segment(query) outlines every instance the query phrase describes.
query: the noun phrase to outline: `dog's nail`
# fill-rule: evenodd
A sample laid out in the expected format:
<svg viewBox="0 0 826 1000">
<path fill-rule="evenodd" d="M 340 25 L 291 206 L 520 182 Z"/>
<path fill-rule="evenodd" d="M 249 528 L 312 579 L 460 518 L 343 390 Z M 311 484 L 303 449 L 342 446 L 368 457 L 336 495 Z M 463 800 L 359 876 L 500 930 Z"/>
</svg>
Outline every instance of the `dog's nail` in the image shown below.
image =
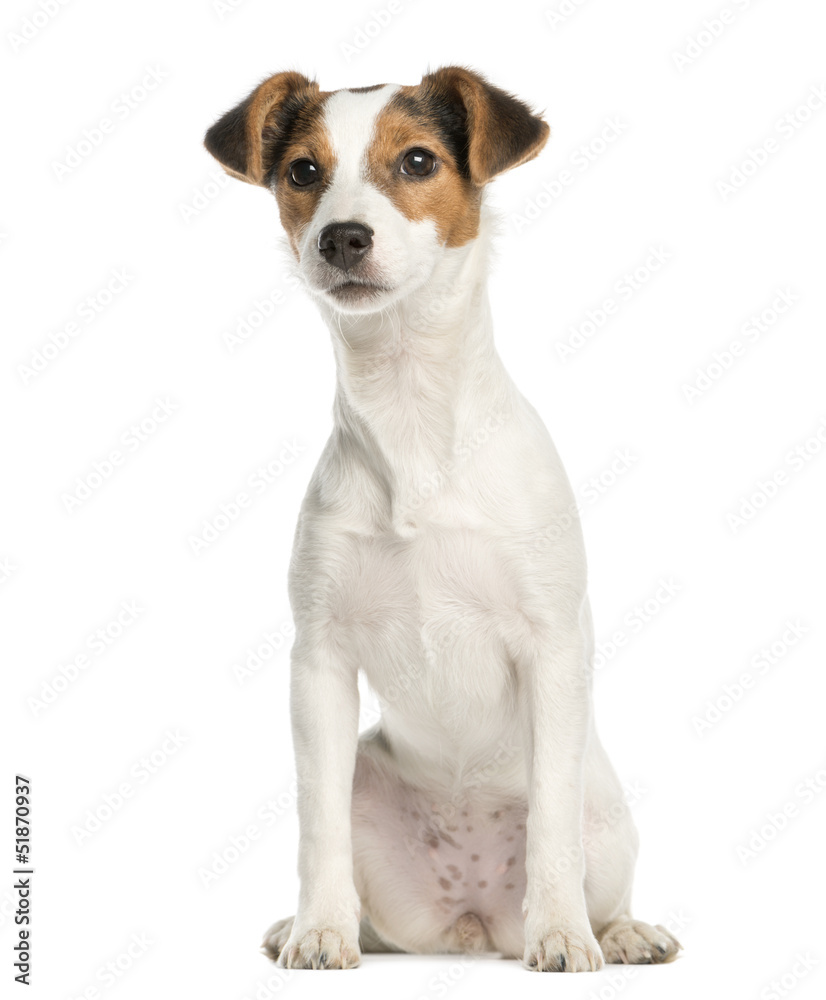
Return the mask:
<svg viewBox="0 0 826 1000">
<path fill-rule="evenodd" d="M 560 969 L 560 971 L 566 971 L 566 956 L 561 954 L 557 956 Z"/>
</svg>

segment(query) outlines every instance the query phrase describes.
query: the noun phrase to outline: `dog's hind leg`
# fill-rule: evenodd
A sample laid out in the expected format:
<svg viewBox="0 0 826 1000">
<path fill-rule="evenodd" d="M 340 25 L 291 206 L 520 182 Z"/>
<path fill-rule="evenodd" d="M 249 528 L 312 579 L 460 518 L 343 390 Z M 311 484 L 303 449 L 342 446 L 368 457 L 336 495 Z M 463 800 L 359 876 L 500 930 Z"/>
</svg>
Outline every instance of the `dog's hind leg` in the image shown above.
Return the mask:
<svg viewBox="0 0 826 1000">
<path fill-rule="evenodd" d="M 667 929 L 660 925 L 652 926 L 631 917 L 631 893 L 638 846 L 638 836 L 623 789 L 598 740 L 594 737 L 589 755 L 584 826 L 583 830 L 586 861 L 585 895 L 589 918 L 606 963 L 639 964 L 656 964 L 671 961 L 682 947 Z"/>
</svg>

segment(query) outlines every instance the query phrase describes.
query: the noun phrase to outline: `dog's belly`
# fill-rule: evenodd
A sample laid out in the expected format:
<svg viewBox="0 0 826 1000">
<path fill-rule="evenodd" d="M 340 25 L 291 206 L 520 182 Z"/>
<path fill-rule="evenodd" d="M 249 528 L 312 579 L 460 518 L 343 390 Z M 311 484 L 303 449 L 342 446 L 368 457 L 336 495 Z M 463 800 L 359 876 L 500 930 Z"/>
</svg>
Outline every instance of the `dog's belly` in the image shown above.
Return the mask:
<svg viewBox="0 0 826 1000">
<path fill-rule="evenodd" d="M 489 789 L 468 789 L 459 785 L 450 792 L 421 790 L 398 778 L 394 761 L 379 739 L 362 739 L 354 784 L 353 807 L 353 837 L 356 880 L 364 908 L 379 933 L 396 946 L 414 951 L 470 951 L 493 950 L 516 955 L 523 949 L 521 904 L 525 893 L 526 802 L 519 798 L 501 796 Z"/>
</svg>

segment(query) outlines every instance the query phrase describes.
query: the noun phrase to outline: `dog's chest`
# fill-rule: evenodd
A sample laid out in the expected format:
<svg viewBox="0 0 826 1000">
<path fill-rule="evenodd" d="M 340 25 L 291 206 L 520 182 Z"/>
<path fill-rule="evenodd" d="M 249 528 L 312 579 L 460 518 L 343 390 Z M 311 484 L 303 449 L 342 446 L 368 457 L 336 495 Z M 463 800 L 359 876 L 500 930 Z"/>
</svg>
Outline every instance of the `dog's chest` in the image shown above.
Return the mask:
<svg viewBox="0 0 826 1000">
<path fill-rule="evenodd" d="M 352 538 L 347 562 L 352 569 L 341 577 L 335 618 L 341 626 L 341 638 L 385 704 L 404 713 L 425 714 L 435 722 L 469 718 L 499 705 L 513 681 L 509 650 L 524 639 L 524 621 L 520 613 L 517 580 L 503 545 L 484 533 L 465 528 L 424 528 L 411 538 Z"/>
</svg>

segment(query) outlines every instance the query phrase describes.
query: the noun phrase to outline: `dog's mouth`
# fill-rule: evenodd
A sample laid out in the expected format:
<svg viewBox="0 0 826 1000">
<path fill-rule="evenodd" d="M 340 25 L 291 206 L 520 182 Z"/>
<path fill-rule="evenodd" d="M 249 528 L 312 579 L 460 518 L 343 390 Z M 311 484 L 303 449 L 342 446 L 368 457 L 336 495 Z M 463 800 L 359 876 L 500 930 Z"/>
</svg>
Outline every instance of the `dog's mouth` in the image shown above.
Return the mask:
<svg viewBox="0 0 826 1000">
<path fill-rule="evenodd" d="M 386 286 L 375 283 L 353 280 L 347 280 L 324 290 L 339 301 L 348 302 L 365 301 L 391 289 Z"/>
</svg>

